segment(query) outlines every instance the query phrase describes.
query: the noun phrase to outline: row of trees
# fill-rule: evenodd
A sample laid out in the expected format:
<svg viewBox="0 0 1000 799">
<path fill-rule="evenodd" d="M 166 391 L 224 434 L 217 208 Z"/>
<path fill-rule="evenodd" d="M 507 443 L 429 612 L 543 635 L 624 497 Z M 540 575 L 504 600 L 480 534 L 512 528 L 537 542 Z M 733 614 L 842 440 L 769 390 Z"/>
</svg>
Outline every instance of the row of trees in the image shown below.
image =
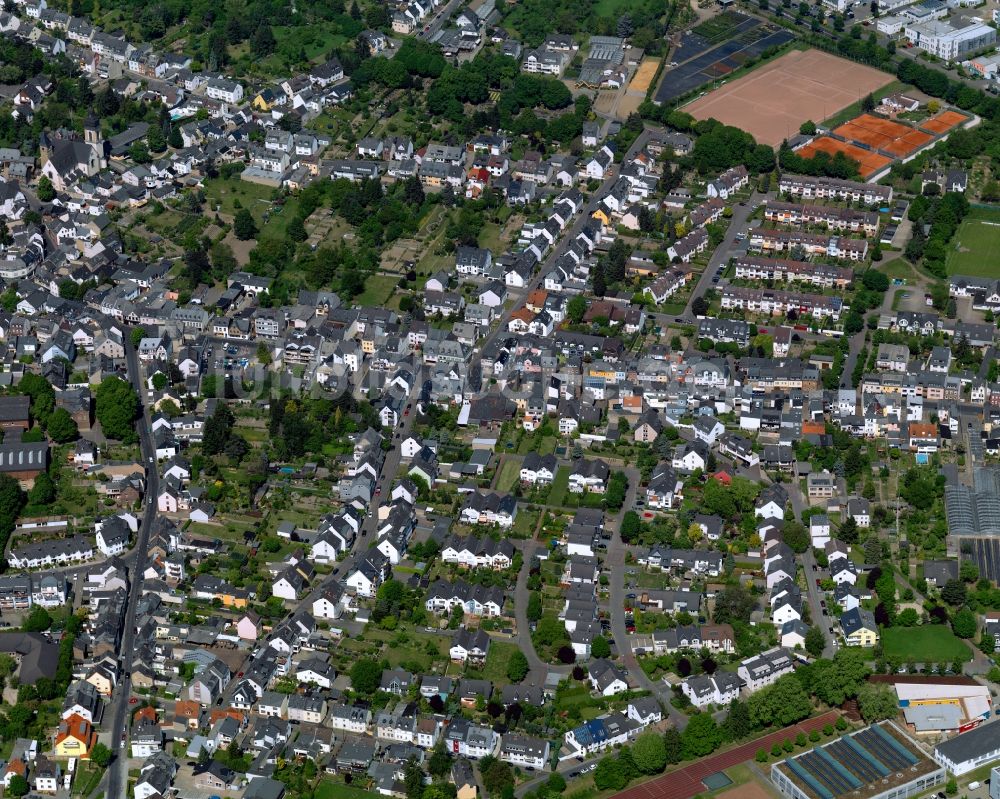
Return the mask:
<svg viewBox="0 0 1000 799">
<path fill-rule="evenodd" d="M 936 276 L 943 279 L 947 277 L 946 259 L 948 245 L 969 210 L 969 202 L 964 194 L 951 192 L 939 197 L 917 196 L 911 204 L 908 216 L 913 223 L 913 236 L 907 244 L 905 252 L 907 258 L 915 262 L 920 261 L 927 270 Z M 930 231 L 925 236 L 924 229 L 925 224 L 930 224 Z"/>
</svg>

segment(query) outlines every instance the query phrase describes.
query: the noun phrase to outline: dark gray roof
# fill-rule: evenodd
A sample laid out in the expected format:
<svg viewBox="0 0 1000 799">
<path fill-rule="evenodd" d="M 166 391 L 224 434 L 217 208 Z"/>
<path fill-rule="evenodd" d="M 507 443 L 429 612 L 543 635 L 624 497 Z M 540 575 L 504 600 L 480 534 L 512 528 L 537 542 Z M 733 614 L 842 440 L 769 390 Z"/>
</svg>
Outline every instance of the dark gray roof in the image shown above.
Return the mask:
<svg viewBox="0 0 1000 799">
<path fill-rule="evenodd" d="M 1000 750 L 1000 723 L 995 722 L 981 725 L 940 744 L 935 748 L 935 752 L 947 759 L 956 763 L 971 761 L 985 755 Z"/>
</svg>

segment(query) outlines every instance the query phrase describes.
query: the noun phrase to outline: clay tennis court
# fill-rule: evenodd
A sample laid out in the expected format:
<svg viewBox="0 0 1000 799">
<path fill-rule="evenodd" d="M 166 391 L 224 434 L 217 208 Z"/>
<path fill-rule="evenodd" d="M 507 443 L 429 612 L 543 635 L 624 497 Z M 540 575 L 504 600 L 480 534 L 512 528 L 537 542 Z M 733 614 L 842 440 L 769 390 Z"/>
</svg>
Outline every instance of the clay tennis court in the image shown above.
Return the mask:
<svg viewBox="0 0 1000 799">
<path fill-rule="evenodd" d="M 875 69 L 843 59 L 828 53 L 810 49 L 805 51 L 793 50 L 758 69 L 689 103 L 682 109 L 699 120 L 713 118 L 751 133 L 758 142 L 777 147 L 783 140 L 797 134 L 801 124 L 808 120 L 819 122 L 868 94 L 890 83 L 893 77 Z"/>
<path fill-rule="evenodd" d="M 965 122 L 967 117 L 953 111 L 946 111 L 920 124 L 920 127 L 935 134 L 941 134 Z"/>
<path fill-rule="evenodd" d="M 868 114 L 863 114 L 833 129 L 833 133 L 852 141 L 863 144 L 901 158 L 907 156 L 932 140 L 933 136 L 902 124 Z"/>
<path fill-rule="evenodd" d="M 805 158 L 811 158 L 819 152 L 826 152 L 832 156 L 841 151 L 848 157 L 858 162 L 861 175 L 866 178 L 880 170 L 892 162 L 892 159 L 864 149 L 855 145 L 830 138 L 822 135 L 805 146 L 796 150 L 797 154 Z"/>
<path fill-rule="evenodd" d="M 654 58 L 644 59 L 638 68 L 632 80 L 628 86 L 628 91 L 638 91 L 644 94 L 646 93 L 656 73 L 659 63 L 659 59 Z"/>
</svg>

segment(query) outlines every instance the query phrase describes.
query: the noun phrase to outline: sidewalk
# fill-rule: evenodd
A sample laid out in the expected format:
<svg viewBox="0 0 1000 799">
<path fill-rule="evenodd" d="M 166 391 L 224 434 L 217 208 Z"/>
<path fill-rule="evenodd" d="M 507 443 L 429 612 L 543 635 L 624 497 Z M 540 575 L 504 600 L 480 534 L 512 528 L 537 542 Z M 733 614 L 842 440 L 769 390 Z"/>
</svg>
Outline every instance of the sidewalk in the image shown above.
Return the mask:
<svg viewBox="0 0 1000 799">
<path fill-rule="evenodd" d="M 757 751 L 763 747 L 769 752 L 776 743 L 780 745 L 786 738 L 794 739 L 800 732 L 806 734 L 835 722 L 839 715 L 836 711 L 830 711 L 820 716 L 812 718 L 693 763 L 677 770 L 671 771 L 653 780 L 633 786 L 614 796 L 613 799 L 688 799 L 708 789 L 701 781 L 706 776 L 755 758 Z"/>
</svg>

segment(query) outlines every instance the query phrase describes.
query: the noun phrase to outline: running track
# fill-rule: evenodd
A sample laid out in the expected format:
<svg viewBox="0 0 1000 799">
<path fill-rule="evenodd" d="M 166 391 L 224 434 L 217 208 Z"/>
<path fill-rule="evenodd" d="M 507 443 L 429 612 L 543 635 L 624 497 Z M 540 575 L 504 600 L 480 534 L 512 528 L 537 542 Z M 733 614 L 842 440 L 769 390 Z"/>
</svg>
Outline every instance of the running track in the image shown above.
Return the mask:
<svg viewBox="0 0 1000 799">
<path fill-rule="evenodd" d="M 656 779 L 635 786 L 616 795 L 611 799 L 690 799 L 708 788 L 701 782 L 704 777 L 755 758 L 757 751 L 763 747 L 769 752 L 775 743 L 780 744 L 787 738 L 794 739 L 800 733 L 810 733 L 836 721 L 839 715 L 835 710 L 756 739 L 666 774 Z"/>
</svg>

